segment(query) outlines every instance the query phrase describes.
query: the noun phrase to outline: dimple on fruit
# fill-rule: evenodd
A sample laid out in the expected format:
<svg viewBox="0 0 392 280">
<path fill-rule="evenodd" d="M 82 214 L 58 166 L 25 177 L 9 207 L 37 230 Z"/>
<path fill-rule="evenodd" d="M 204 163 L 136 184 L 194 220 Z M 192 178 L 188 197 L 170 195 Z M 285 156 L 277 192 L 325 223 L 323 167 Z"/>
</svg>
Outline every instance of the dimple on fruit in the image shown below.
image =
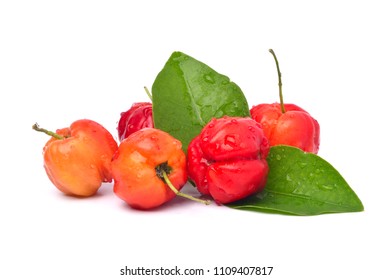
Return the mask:
<svg viewBox="0 0 392 280">
<path fill-rule="evenodd" d="M 182 150 L 182 143 L 167 133 L 154 128 L 144 128 L 132 134 L 120 143 L 119 147 L 112 160 L 112 169 L 114 181 L 114 191 L 117 196 L 134 208 L 141 209 L 149 209 L 157 207 L 171 200 L 177 195 L 208 204 L 209 202 L 192 197 L 178 191 L 187 183 L 186 158 L 185 154 Z"/>
<path fill-rule="evenodd" d="M 250 118 L 244 117 L 230 117 L 226 116 L 218 119 L 212 119 L 202 130 L 200 134 L 192 140 L 188 148 L 188 170 L 190 179 L 194 182 L 197 188 L 202 194 L 211 195 L 217 203 L 229 203 L 246 197 L 254 193 L 262 190 L 266 182 L 269 169 L 266 159 L 269 151 L 269 143 L 262 130 L 260 124 Z"/>
</svg>

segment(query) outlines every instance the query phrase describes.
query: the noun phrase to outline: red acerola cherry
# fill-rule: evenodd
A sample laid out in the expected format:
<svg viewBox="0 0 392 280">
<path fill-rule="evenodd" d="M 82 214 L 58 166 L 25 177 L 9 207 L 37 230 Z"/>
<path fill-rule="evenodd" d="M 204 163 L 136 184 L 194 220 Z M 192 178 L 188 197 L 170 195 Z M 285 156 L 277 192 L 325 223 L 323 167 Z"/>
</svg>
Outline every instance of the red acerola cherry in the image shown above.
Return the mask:
<svg viewBox="0 0 392 280">
<path fill-rule="evenodd" d="M 148 102 L 139 102 L 133 104 L 131 108 L 125 112 L 122 112 L 117 128 L 118 132 L 119 140 L 122 141 L 130 135 L 135 132 L 143 128 L 147 127 L 151 128 L 154 127 L 153 124 L 152 107 L 152 103 Z"/>
<path fill-rule="evenodd" d="M 293 104 L 285 104 L 285 112 L 281 112 L 281 106 L 277 102 L 272 104 L 260 104 L 252 108 L 250 112 L 253 119 L 260 123 L 265 134 L 269 141 L 271 146 L 280 145 L 287 145 L 299 148 L 306 152 L 317 153 L 319 149 L 320 139 L 320 127 L 318 123 L 311 115 L 301 108 Z"/>
<path fill-rule="evenodd" d="M 236 201 L 262 190 L 265 186 L 269 170 L 268 164 L 266 160 L 269 152 L 269 146 L 267 138 L 265 137 L 260 125 L 254 120 L 250 118 L 232 117 L 225 116 L 217 119 L 213 118 L 189 144 L 187 152 L 188 157 L 187 161 L 189 177 L 196 186 L 200 193 L 207 195 L 211 195 L 218 204 L 224 204 Z"/>
<path fill-rule="evenodd" d="M 277 68 L 279 80 L 279 89 L 280 103 L 266 104 L 260 104 L 253 107 L 250 111 L 252 118 L 261 124 L 263 130 L 266 136 L 269 140 L 271 146 L 280 145 L 287 145 L 294 146 L 303 150 L 303 151 L 317 154 L 319 149 L 320 141 L 320 127 L 318 122 L 307 112 L 299 106 L 292 104 L 284 104 L 283 100 L 282 89 L 281 75 L 277 58 L 272 49 L 269 50 L 274 57 Z"/>
</svg>

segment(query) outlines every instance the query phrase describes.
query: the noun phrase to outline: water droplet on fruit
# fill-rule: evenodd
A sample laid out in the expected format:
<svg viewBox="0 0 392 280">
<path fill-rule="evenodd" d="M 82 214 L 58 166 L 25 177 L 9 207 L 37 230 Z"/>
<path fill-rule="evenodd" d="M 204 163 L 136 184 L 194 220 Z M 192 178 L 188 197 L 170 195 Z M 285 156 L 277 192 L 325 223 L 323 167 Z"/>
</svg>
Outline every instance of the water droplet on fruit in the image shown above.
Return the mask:
<svg viewBox="0 0 392 280">
<path fill-rule="evenodd" d="M 236 139 L 235 135 L 230 134 L 225 136 L 225 140 L 224 141 L 225 145 L 228 145 L 233 147 L 236 146 Z"/>
<path fill-rule="evenodd" d="M 248 126 L 249 131 L 254 132 L 255 132 L 255 127 L 251 126 Z"/>
<path fill-rule="evenodd" d="M 269 126 L 270 125 L 266 122 L 262 122 L 261 125 L 263 128 L 267 129 Z"/>
<path fill-rule="evenodd" d="M 203 137 L 202 141 L 204 142 L 208 142 L 209 138 L 206 136 L 204 137 Z"/>
</svg>

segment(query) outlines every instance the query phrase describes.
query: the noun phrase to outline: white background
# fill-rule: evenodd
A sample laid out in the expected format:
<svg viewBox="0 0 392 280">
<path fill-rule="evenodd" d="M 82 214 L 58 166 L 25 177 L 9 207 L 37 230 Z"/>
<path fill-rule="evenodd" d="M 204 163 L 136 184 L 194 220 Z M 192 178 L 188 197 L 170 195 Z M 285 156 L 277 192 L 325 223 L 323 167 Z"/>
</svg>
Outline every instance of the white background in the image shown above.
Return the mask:
<svg viewBox="0 0 392 280">
<path fill-rule="evenodd" d="M 391 180 L 390 171 L 391 119 L 387 97 L 392 95 L 391 70 L 392 64 L 390 30 L 392 23 L 388 1 L 211 1 L 1 1 L 0 10 L 1 173 L 0 212 L 0 279 L 175 279 L 171 277 L 141 277 L 119 276 L 122 267 L 171 267 L 212 269 L 216 266 L 275 266 L 272 275 L 264 279 L 390 279 L 391 239 Z M 117 139 L 116 128 L 120 113 L 128 109 L 133 102 L 148 101 L 142 86 L 151 86 L 156 76 L 173 51 L 183 51 L 229 77 L 243 89 L 250 106 L 260 103 L 279 101 L 276 70 L 269 48 L 274 49 L 280 61 L 285 101 L 295 103 L 309 111 L 321 124 L 321 146 L 319 154 L 338 169 L 361 199 L 365 207 L 365 212 L 304 217 L 261 214 L 234 210 L 213 205 L 205 206 L 178 198 L 162 208 L 147 212 L 132 210 L 113 194 L 111 184 L 104 185 L 97 196 L 89 199 L 77 199 L 64 196 L 49 182 L 44 171 L 41 151 L 48 137 L 33 131 L 30 126 L 36 122 L 48 129 L 61 128 L 80 118 L 90 118 L 104 125 Z M 188 279 L 260 279 L 256 276 L 238 277 L 212 276 L 207 276 Z"/>
</svg>

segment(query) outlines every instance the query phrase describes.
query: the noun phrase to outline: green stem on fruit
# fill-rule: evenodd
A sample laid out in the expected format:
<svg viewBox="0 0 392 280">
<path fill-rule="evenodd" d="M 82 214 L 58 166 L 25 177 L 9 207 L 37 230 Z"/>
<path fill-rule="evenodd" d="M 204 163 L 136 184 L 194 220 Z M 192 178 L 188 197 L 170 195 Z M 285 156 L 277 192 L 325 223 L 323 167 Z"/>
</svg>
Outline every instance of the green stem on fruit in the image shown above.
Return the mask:
<svg viewBox="0 0 392 280">
<path fill-rule="evenodd" d="M 66 138 L 66 137 L 60 135 L 56 133 L 39 127 L 40 126 L 36 123 L 31 127 L 35 130 L 39 132 L 42 132 L 50 136 L 59 140 L 62 140 Z"/>
<path fill-rule="evenodd" d="M 144 86 L 144 89 L 146 93 L 152 102 L 152 96 L 150 92 L 146 86 Z"/>
<path fill-rule="evenodd" d="M 276 56 L 273 50 L 271 49 L 269 49 L 269 51 L 273 56 L 276 64 L 278 75 L 278 80 L 279 92 L 280 104 L 282 113 L 284 113 L 286 112 L 283 100 L 282 87 L 281 74 L 279 64 Z"/>
<path fill-rule="evenodd" d="M 175 188 L 169 179 L 166 172 L 162 170 L 162 173 L 161 173 L 164 179 L 164 180 L 171 190 L 177 195 L 194 201 L 205 204 L 206 205 L 208 205 L 212 202 L 208 200 L 199 199 L 187 194 L 181 192 Z"/>
</svg>

